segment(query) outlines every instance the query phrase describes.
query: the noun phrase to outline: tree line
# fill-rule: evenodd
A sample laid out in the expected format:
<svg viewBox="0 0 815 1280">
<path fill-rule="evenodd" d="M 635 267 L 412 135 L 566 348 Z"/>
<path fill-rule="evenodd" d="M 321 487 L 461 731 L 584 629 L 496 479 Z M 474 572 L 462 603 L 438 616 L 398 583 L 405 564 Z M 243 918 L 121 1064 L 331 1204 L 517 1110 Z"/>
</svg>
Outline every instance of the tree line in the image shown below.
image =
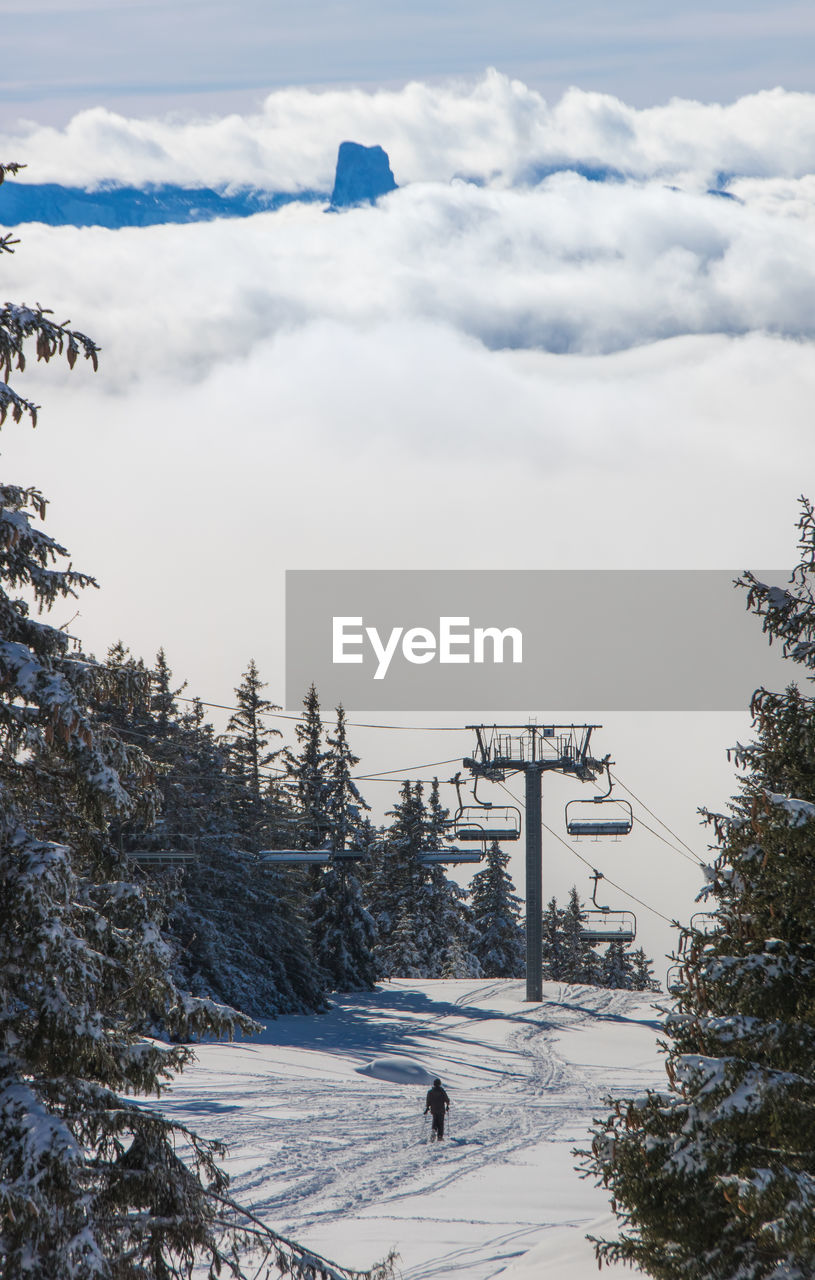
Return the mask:
<svg viewBox="0 0 815 1280">
<path fill-rule="evenodd" d="M 216 735 L 198 699 L 181 699 L 185 685 L 176 688 L 162 649 L 150 670 L 120 643 L 109 651 L 105 665 L 150 689 L 141 703 L 98 702 L 94 714 L 125 741 L 137 744 L 152 764 L 161 801 L 158 814 L 138 815 L 116 828 L 121 853 L 163 887 L 166 934 L 173 944 L 176 978 L 197 995 L 218 999 L 257 1016 L 324 1008 L 330 991 L 366 990 L 381 978 L 520 978 L 525 973 L 525 935 L 520 902 L 508 869 L 509 857 L 494 841 L 467 891 L 450 878 L 441 864 L 426 866 L 422 855 L 448 847 L 451 815 L 441 801 L 439 782 L 404 781 L 385 823 L 376 827 L 353 774 L 359 762 L 349 743 L 345 712 L 338 706 L 331 728 L 324 723 L 316 688 L 308 689 L 290 747 L 268 720 L 279 708 L 268 699 L 256 663 L 251 660 L 235 692 L 235 707 L 224 734 Z M 656 989 L 649 960 L 616 941 L 602 955 L 584 936 L 585 909 L 575 888 L 564 911 L 553 900 L 544 914 L 544 976 L 551 979 L 646 990 Z M 336 856 L 325 866 L 280 865 L 266 855 L 282 850 L 309 852 L 332 850 Z"/>
</svg>

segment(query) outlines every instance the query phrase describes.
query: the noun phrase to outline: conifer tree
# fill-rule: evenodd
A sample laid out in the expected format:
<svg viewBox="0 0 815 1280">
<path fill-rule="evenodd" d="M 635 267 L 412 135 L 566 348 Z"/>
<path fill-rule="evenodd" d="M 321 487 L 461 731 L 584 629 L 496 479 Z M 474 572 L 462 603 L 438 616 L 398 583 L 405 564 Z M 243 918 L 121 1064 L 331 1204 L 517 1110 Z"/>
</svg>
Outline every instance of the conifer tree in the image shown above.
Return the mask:
<svg viewBox="0 0 815 1280">
<path fill-rule="evenodd" d="M 285 749 L 284 760 L 288 775 L 288 786 L 295 812 L 296 838 L 293 847 L 305 849 L 319 849 L 330 842 L 333 833 L 330 809 L 332 801 L 332 788 L 329 776 L 329 755 L 323 747 L 323 724 L 317 691 L 313 683 L 303 699 L 303 716 L 294 727 L 299 750 Z M 340 807 L 338 813 L 349 804 L 349 794 L 336 797 Z"/>
<path fill-rule="evenodd" d="M 429 976 L 425 968 L 426 948 L 418 936 L 425 924 L 421 916 L 421 900 L 423 888 L 429 881 L 428 868 L 422 865 L 419 855 L 425 846 L 426 814 L 421 783 L 414 784 L 407 780 L 401 786 L 398 800 L 390 814 L 393 820 L 385 836 L 380 854 L 376 859 L 376 871 L 369 888 L 369 905 L 377 927 L 379 941 L 376 951 L 378 970 L 386 976 Z M 400 938 L 410 936 L 411 973 L 399 973 L 396 953 L 390 945 L 398 931 Z"/>
<path fill-rule="evenodd" d="M 525 969 L 525 941 L 521 922 L 520 900 L 514 891 L 514 884 L 508 871 L 509 857 L 494 840 L 486 852 L 486 867 L 474 875 L 470 888 L 469 898 L 475 935 L 474 949 L 484 976 L 490 978 L 517 978 L 523 976 Z"/>
<path fill-rule="evenodd" d="M 323 874 L 312 903 L 312 933 L 317 963 L 326 975 L 330 988 L 340 991 L 364 990 L 373 988 L 376 975 L 374 952 L 376 928 L 373 918 L 364 905 L 360 883 L 353 869 L 355 862 L 338 860 Z M 352 771 L 359 761 L 348 745 L 344 709 L 338 706 L 335 735 L 328 735 L 327 773 L 328 783 L 327 814 L 330 824 L 331 847 L 337 851 L 352 850 L 365 853 L 367 849 L 367 832 L 362 829 L 362 811 L 369 808 L 352 779 Z"/>
<path fill-rule="evenodd" d="M 270 749 L 270 742 L 281 732 L 264 724 L 263 716 L 280 708 L 261 695 L 267 684 L 262 681 L 254 659 L 250 659 L 248 667 L 235 691 L 237 706 L 227 725 L 227 737 L 229 748 L 229 768 L 234 780 L 233 809 L 249 850 L 254 852 L 271 843 L 270 814 L 264 773 L 280 752 Z"/>
<path fill-rule="evenodd" d="M 429 868 L 428 876 L 420 891 L 418 906 L 418 921 L 419 935 L 417 942 L 427 977 L 477 978 L 481 976 L 481 968 L 474 950 L 476 938 L 466 892 L 446 874 L 444 864 L 435 864 Z M 449 828 L 449 811 L 442 805 L 438 778 L 433 778 L 425 812 L 423 850 L 443 852 Z"/>
<path fill-rule="evenodd" d="M 631 990 L 635 987 L 633 970 L 630 957 L 623 942 L 619 938 L 610 942 L 600 960 L 598 968 L 597 982 L 600 986 L 622 990 Z"/>
<path fill-rule="evenodd" d="M 653 975 L 653 963 L 646 955 L 644 950 L 641 946 L 629 954 L 632 978 L 632 989 L 642 991 L 658 992 L 662 989 L 659 982 Z"/>
<path fill-rule="evenodd" d="M 360 831 L 364 814 L 371 809 L 362 796 L 353 779 L 353 770 L 359 763 L 359 758 L 352 752 L 348 743 L 345 711 L 341 704 L 336 709 L 336 727 L 333 735 L 327 734 L 328 751 L 326 755 L 326 768 L 327 788 L 326 809 L 329 826 L 329 835 L 332 847 L 342 849 L 360 848 Z"/>
<path fill-rule="evenodd" d="M 562 929 L 563 971 L 560 976 L 566 981 L 572 983 L 592 984 L 597 982 L 600 970 L 599 958 L 592 945 L 586 938 L 584 929 L 585 921 L 584 910 L 577 890 L 574 885 L 570 891 L 569 901 L 562 915 Z"/>
<path fill-rule="evenodd" d="M 50 1280 L 165 1280 L 190 1276 L 197 1262 L 242 1276 L 225 1176 L 216 1164 L 219 1149 L 132 1096 L 152 1094 L 192 1057 L 189 1048 L 142 1038 L 145 1010 L 159 1009 L 164 1028 L 178 1039 L 229 1032 L 235 1021 L 230 1011 L 182 995 L 167 976 L 169 954 L 156 923 L 149 894 L 131 879 L 110 838 L 110 824 L 150 810 L 154 799 L 151 770 L 142 753 L 93 719 L 90 701 L 145 697 L 139 681 L 76 655 L 66 630 L 32 618 L 24 596 L 46 612 L 93 581 L 66 562 L 67 551 L 41 527 L 47 503 L 38 490 L 4 483 L 0 487 L 0 920 L 0 1271 L 6 1277 L 30 1276 Z M 22 370 L 29 341 L 45 361 L 64 353 L 71 368 L 82 354 L 96 366 L 97 347 L 82 334 L 53 323 L 42 309 L 6 304 L 0 311 L 0 420 L 36 415 L 36 409 L 7 384 L 12 367 Z M 262 1228 L 267 1253 L 297 1275 L 313 1274 L 314 1259 Z M 12 238 L 0 236 L 0 253 L 13 249 Z"/>
<path fill-rule="evenodd" d="M 671 987 L 678 1004 L 665 1023 L 667 1087 L 641 1098 L 617 1100 L 612 1113 L 595 1131 L 591 1152 L 583 1153 L 585 1169 L 611 1190 L 621 1229 L 618 1240 L 595 1242 L 600 1259 L 630 1261 L 661 1280 L 798 1280 L 815 1275 L 815 877 L 815 704 L 792 684 L 783 694 L 759 690 L 753 697 L 754 739 L 734 752 L 741 773 L 738 791 L 726 815 L 709 815 L 717 835 L 717 855 L 702 896 L 712 896 L 716 907 L 711 931 L 685 930 L 680 981 Z M 807 668 L 815 668 L 815 515 L 805 500 L 800 524 L 802 557 L 787 590 L 766 586 L 749 573 L 741 580 L 771 639 L 782 641 L 786 653 Z"/>
<path fill-rule="evenodd" d="M 563 913 L 558 907 L 556 899 L 553 895 L 542 915 L 542 952 L 543 974 L 546 979 L 556 981 L 564 979 L 567 967 L 564 948 L 562 923 Z"/>
</svg>

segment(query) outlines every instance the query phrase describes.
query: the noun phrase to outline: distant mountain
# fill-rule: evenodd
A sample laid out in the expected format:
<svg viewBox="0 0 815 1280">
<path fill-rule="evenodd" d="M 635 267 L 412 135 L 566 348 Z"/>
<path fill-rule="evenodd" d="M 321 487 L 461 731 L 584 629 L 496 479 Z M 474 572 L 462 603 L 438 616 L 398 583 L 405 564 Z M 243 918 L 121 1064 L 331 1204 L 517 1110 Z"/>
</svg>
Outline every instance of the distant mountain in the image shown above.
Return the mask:
<svg viewBox="0 0 815 1280">
<path fill-rule="evenodd" d="M 381 196 L 398 188 L 390 167 L 389 157 L 381 146 L 366 146 L 350 141 L 345 141 L 340 144 L 336 169 L 335 182 L 331 198 L 331 207 L 335 209 L 367 203 L 373 203 Z"/>
<path fill-rule="evenodd" d="M 0 225 L 15 226 L 22 223 L 39 222 L 54 226 L 70 225 L 80 227 L 100 226 L 111 228 L 205 221 L 221 218 L 241 218 L 265 211 L 272 211 L 295 201 L 327 203 L 328 193 L 311 191 L 297 193 L 277 192 L 249 188 L 228 193 L 205 187 L 195 188 L 167 185 L 152 185 L 141 188 L 109 185 L 91 191 L 49 183 L 35 184 L 17 182 L 7 179 L 0 190 Z"/>
</svg>

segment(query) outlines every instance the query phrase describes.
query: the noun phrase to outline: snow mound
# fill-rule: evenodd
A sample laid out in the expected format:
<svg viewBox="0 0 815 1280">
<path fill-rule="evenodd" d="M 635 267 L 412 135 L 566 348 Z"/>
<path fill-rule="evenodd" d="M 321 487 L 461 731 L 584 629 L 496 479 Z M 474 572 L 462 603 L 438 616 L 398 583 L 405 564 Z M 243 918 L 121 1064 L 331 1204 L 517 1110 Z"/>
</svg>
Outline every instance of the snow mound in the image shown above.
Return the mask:
<svg viewBox="0 0 815 1280">
<path fill-rule="evenodd" d="M 378 1057 L 364 1066 L 355 1069 L 360 1074 L 397 1084 L 431 1086 L 435 1077 L 429 1073 L 423 1066 L 412 1058 L 397 1056 Z"/>
</svg>

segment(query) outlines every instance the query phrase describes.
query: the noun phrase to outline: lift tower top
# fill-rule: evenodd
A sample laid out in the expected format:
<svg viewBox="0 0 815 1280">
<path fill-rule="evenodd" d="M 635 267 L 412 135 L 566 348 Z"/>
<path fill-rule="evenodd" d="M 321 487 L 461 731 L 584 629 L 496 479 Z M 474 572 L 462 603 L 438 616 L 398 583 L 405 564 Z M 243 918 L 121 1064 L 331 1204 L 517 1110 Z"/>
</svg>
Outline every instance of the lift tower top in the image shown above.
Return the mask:
<svg viewBox="0 0 815 1280">
<path fill-rule="evenodd" d="M 473 725 L 467 727 L 476 733 L 476 754 L 462 762 L 475 777 L 501 782 L 510 775 L 521 771 L 525 777 L 526 823 L 526 927 L 527 961 L 526 999 L 539 1003 L 542 998 L 542 830 L 541 793 L 543 772 L 551 771 L 574 776 L 583 781 L 593 781 L 608 768 L 610 758 L 598 759 L 590 754 L 591 734 L 600 725 Z"/>
</svg>

